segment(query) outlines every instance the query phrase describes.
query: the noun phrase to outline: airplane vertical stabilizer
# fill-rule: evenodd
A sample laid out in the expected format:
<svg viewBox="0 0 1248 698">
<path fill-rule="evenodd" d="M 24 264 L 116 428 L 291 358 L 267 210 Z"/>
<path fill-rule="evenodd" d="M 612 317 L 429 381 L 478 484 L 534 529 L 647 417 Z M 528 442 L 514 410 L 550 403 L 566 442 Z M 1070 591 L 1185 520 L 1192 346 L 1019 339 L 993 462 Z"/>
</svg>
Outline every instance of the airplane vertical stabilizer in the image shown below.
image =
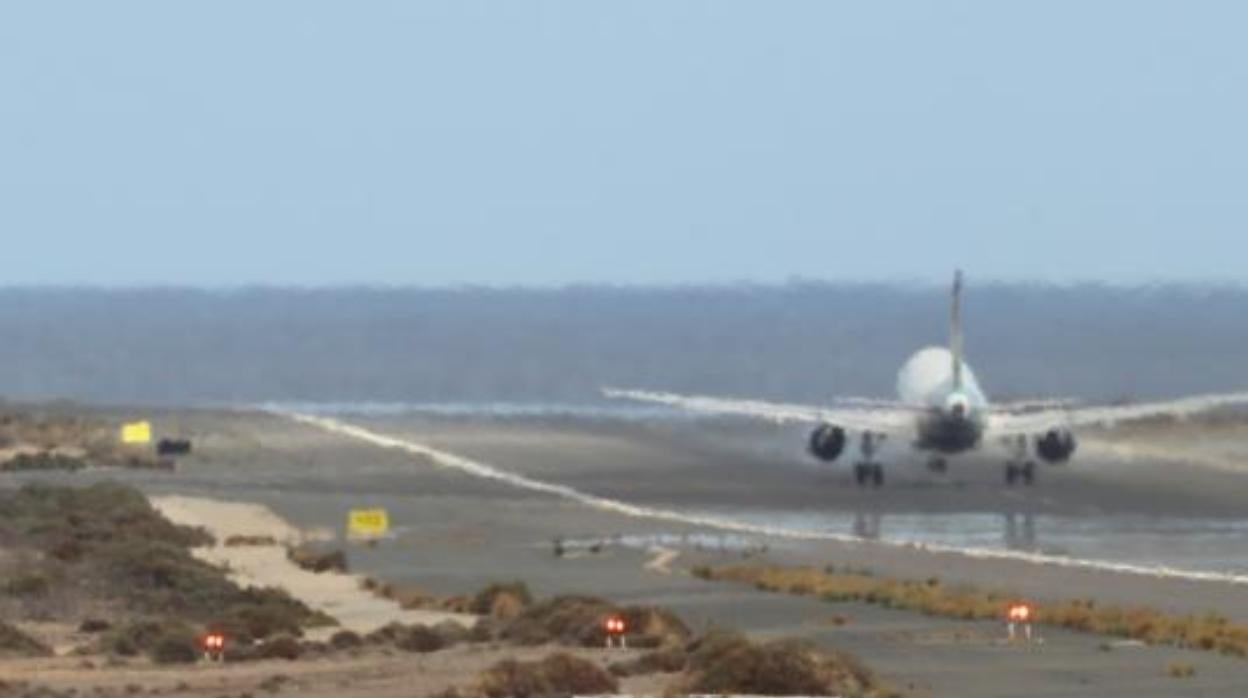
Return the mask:
<svg viewBox="0 0 1248 698">
<path fill-rule="evenodd" d="M 955 271 L 952 291 L 950 325 L 950 343 L 952 388 L 959 391 L 962 387 L 963 343 L 961 321 L 961 307 L 962 273 L 960 269 Z"/>
</svg>

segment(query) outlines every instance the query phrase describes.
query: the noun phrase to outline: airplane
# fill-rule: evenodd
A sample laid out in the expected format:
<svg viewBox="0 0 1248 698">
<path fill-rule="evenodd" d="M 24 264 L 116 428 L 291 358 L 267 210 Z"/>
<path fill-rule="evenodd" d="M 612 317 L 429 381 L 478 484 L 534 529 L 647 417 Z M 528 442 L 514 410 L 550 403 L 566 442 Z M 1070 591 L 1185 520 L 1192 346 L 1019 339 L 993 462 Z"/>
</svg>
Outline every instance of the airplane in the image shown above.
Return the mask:
<svg viewBox="0 0 1248 698">
<path fill-rule="evenodd" d="M 876 457 L 882 442 L 889 438 L 905 440 L 916 451 L 928 454 L 927 469 L 940 474 L 947 472 L 949 458 L 978 449 L 989 435 L 999 439 L 1009 452 L 1004 471 L 1007 486 L 1034 484 L 1037 459 L 1053 466 L 1069 462 L 1076 449 L 1075 428 L 1097 425 L 1111 427 L 1119 422 L 1158 416 L 1180 417 L 1221 406 L 1248 403 L 1248 392 L 1201 395 L 1160 402 L 1106 406 L 1084 406 L 1068 400 L 1042 400 L 991 404 L 964 358 L 961 313 L 962 275 L 958 269 L 952 284 L 949 347 L 929 346 L 916 351 L 897 373 L 897 401 L 845 397 L 832 406 L 813 406 L 605 387 L 602 392 L 608 397 L 672 406 L 702 413 L 754 417 L 779 423 L 800 422 L 817 424 L 808 441 L 808 452 L 819 461 L 833 462 L 843 453 L 852 433 L 858 433 L 859 458 L 853 467 L 856 485 L 880 487 L 884 481 L 884 466 Z"/>
</svg>

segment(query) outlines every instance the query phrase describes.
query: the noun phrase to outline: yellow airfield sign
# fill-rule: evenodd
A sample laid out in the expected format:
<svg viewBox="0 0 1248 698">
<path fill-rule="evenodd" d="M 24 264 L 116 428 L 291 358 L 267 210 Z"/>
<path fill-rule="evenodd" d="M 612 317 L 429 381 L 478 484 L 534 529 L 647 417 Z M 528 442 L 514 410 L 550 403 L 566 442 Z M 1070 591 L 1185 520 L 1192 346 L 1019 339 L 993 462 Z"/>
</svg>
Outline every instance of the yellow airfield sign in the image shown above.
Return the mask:
<svg viewBox="0 0 1248 698">
<path fill-rule="evenodd" d="M 354 538 L 375 538 L 383 536 L 389 531 L 389 519 L 387 510 L 383 508 L 370 508 L 368 509 L 351 509 L 348 515 L 348 536 Z"/>
<path fill-rule="evenodd" d="M 149 444 L 152 439 L 152 428 L 150 422 L 146 421 L 137 421 L 124 424 L 121 429 L 120 435 L 121 441 L 125 444 Z"/>
</svg>

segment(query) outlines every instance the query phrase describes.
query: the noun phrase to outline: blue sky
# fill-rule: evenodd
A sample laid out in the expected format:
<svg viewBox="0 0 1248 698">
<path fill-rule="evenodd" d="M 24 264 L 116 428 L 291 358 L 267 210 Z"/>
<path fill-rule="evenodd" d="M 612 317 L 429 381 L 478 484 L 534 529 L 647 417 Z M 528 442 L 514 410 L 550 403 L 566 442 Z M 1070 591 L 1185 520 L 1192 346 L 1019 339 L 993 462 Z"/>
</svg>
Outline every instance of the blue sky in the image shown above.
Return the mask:
<svg viewBox="0 0 1248 698">
<path fill-rule="evenodd" d="M 792 278 L 944 281 L 955 264 L 973 279 L 1139 282 L 1155 279 L 1248 282 L 1248 42 L 1248 4 L 1231 2 L 569 2 L 298 2 L 29 2 L 0 4 L 0 221 L 6 260 L 0 284 L 494 284 L 770 282 Z"/>
</svg>

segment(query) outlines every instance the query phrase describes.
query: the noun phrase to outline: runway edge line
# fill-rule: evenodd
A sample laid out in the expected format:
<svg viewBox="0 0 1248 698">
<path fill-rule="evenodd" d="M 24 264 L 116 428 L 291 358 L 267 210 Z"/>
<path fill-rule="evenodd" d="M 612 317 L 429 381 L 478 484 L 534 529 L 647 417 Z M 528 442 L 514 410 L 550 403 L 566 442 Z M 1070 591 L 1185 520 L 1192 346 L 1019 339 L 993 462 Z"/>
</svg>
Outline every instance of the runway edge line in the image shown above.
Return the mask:
<svg viewBox="0 0 1248 698">
<path fill-rule="evenodd" d="M 853 535 L 806 529 L 758 525 L 716 517 L 686 514 L 674 511 L 634 504 L 587 493 L 568 486 L 535 479 L 419 443 L 385 435 L 336 419 L 264 407 L 267 412 L 288 418 L 298 423 L 383 448 L 398 450 L 429 459 L 436 466 L 461 472 L 480 478 L 504 483 L 517 488 L 551 495 L 602 511 L 628 516 L 782 539 L 809 541 L 824 541 L 863 546 L 874 546 L 957 555 L 975 559 L 1020 561 L 1034 564 L 1128 574 L 1158 578 L 1223 583 L 1248 586 L 1248 575 L 1148 566 L 1018 551 L 885 540 L 864 540 Z"/>
</svg>

